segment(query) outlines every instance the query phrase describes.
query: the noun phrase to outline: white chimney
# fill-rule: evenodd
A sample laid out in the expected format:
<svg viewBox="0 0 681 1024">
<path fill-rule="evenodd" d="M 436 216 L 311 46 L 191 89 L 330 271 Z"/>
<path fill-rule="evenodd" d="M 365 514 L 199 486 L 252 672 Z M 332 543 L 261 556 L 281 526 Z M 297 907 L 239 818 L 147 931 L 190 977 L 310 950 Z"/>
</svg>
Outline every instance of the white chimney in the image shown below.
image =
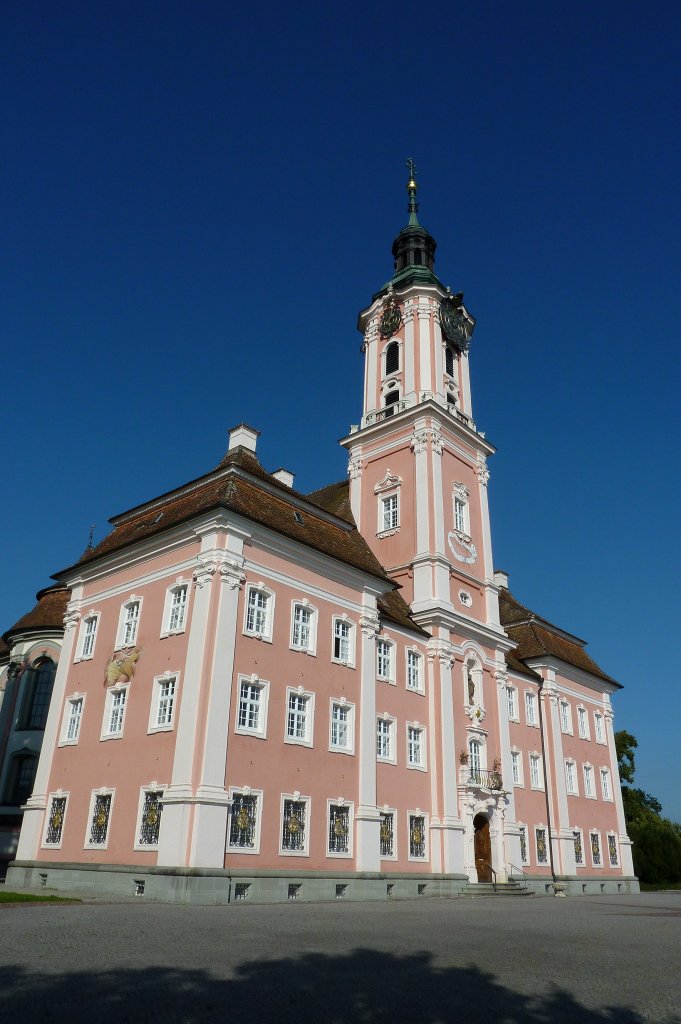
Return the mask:
<svg viewBox="0 0 681 1024">
<path fill-rule="evenodd" d="M 257 439 L 261 433 L 243 422 L 233 428 L 229 432 L 229 438 L 228 451 L 231 451 L 240 446 L 254 452 L 256 451 Z"/>
<path fill-rule="evenodd" d="M 272 476 L 289 488 L 293 488 L 294 474 L 283 468 L 281 468 L 272 473 Z"/>
<path fill-rule="evenodd" d="M 501 589 L 509 590 L 509 574 L 502 570 L 494 570 L 494 581 L 497 586 Z"/>
</svg>

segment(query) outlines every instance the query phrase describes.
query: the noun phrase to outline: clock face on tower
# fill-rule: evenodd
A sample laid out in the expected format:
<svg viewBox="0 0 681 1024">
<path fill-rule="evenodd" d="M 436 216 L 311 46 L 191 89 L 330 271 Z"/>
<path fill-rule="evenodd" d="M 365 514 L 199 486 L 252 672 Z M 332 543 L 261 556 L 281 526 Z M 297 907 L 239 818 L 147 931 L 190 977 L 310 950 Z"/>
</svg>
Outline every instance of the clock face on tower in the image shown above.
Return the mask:
<svg viewBox="0 0 681 1024">
<path fill-rule="evenodd" d="M 395 334 L 402 324 L 402 317 L 399 307 L 395 304 L 394 299 L 390 297 L 386 308 L 381 317 L 379 325 L 379 329 L 381 337 L 388 338 Z"/>
<path fill-rule="evenodd" d="M 470 325 L 463 311 L 462 302 L 463 296 L 459 295 L 446 298 L 440 303 L 439 314 L 442 332 L 445 338 L 461 352 L 467 351 L 470 339 Z"/>
</svg>

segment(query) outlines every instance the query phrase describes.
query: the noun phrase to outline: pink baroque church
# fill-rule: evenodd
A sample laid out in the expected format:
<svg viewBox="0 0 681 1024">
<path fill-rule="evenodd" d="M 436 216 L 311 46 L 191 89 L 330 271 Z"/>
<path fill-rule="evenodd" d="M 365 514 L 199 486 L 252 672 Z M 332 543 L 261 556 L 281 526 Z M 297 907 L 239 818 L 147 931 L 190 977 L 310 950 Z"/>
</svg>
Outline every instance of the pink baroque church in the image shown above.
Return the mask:
<svg viewBox="0 0 681 1024">
<path fill-rule="evenodd" d="M 408 183 L 409 221 L 393 242 L 394 274 L 358 317 L 365 361 L 363 415 L 342 442 L 349 456 L 348 479 L 305 495 L 294 490 L 292 473 L 265 471 L 257 456 L 258 431 L 242 423 L 230 432 L 228 453 L 210 472 L 112 518 L 110 535 L 54 579 L 71 594 L 38 768 L 7 884 L 203 902 L 352 899 L 454 895 L 488 890 L 587 893 L 638 891 L 621 803 L 611 697 L 620 687 L 590 658 L 582 641 L 524 606 L 509 592 L 507 574 L 493 571 L 487 461 L 494 450 L 473 421 L 468 355 L 475 322 L 463 301 L 434 275 L 435 239 L 419 224 L 413 169 Z"/>
</svg>

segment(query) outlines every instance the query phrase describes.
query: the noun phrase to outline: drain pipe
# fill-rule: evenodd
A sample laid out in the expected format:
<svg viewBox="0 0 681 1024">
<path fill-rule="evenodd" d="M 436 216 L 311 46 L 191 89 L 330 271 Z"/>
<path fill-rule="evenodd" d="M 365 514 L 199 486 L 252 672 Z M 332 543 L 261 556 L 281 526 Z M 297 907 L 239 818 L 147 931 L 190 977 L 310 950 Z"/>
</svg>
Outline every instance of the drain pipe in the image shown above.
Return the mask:
<svg viewBox="0 0 681 1024">
<path fill-rule="evenodd" d="M 539 720 L 540 724 L 541 748 L 543 772 L 544 772 L 546 807 L 547 819 L 549 864 L 553 883 L 557 882 L 557 878 L 554 865 L 552 841 L 552 825 L 549 790 L 549 777 L 547 769 L 547 763 L 544 724 L 543 705 L 542 694 L 545 680 L 542 677 L 538 687 Z"/>
</svg>

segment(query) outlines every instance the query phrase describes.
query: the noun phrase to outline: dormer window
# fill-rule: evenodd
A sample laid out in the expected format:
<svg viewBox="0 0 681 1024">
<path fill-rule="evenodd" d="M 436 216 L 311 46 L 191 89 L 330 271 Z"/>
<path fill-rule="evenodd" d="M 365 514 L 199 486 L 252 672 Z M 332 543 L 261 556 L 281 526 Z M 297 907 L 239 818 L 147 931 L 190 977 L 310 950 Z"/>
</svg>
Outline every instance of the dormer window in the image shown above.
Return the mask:
<svg viewBox="0 0 681 1024">
<path fill-rule="evenodd" d="M 400 363 L 399 342 L 393 341 L 387 346 L 385 356 L 385 374 L 388 375 L 398 372 L 400 367 Z"/>
</svg>

